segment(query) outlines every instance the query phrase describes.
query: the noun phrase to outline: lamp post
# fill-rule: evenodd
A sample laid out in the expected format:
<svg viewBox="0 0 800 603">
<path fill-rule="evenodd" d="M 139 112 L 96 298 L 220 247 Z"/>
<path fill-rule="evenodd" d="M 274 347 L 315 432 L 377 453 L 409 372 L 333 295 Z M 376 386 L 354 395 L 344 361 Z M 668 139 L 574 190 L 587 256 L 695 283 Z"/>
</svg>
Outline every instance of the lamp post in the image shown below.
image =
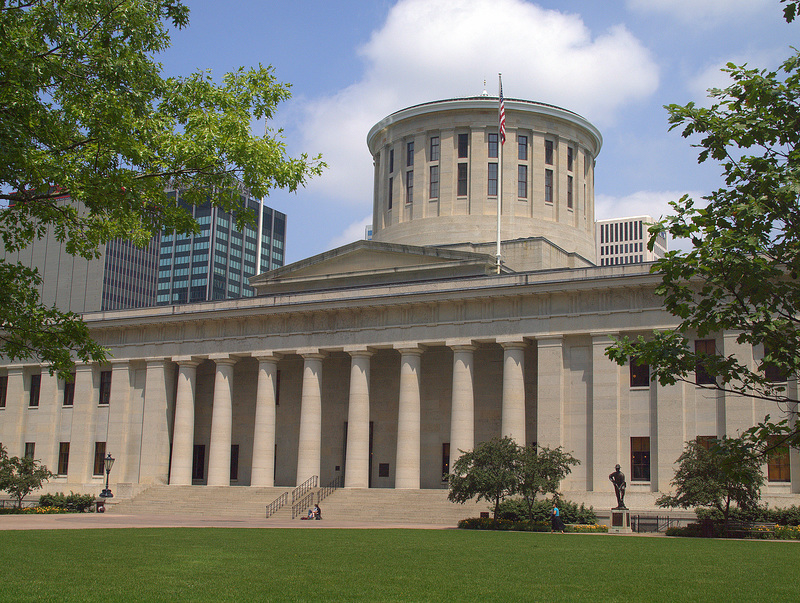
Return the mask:
<svg viewBox="0 0 800 603">
<path fill-rule="evenodd" d="M 108 453 L 104 460 L 105 465 L 106 479 L 105 489 L 101 491 L 99 496 L 102 498 L 112 498 L 113 494 L 109 488 L 109 475 L 114 463 L 115 459 Z"/>
</svg>

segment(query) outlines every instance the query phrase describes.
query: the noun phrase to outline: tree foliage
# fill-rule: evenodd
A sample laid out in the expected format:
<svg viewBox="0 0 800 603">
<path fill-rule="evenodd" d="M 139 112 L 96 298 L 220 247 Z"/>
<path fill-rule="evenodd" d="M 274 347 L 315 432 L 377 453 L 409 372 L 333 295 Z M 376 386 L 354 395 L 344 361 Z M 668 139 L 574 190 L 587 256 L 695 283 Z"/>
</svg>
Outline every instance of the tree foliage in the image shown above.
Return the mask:
<svg viewBox="0 0 800 603">
<path fill-rule="evenodd" d="M 530 445 L 519 449 L 518 456 L 518 481 L 517 493 L 521 495 L 527 506 L 530 520 L 533 520 L 534 504 L 537 494 L 557 494 L 560 483 L 571 471 L 571 466 L 579 465 L 580 461 L 576 459 L 570 454 L 563 451 L 562 446 L 554 449 Z"/>
<path fill-rule="evenodd" d="M 764 481 L 760 459 L 748 442 L 741 438 L 723 438 L 707 448 L 695 440 L 686 443 L 684 451 L 677 460 L 678 467 L 671 483 L 676 489 L 675 494 L 663 495 L 656 502 L 661 507 L 710 507 L 722 513 L 726 527 L 732 502 L 742 509 L 751 509 L 757 506 L 760 498 L 760 488 Z"/>
<path fill-rule="evenodd" d="M 689 251 L 672 250 L 652 266 L 662 279 L 655 292 L 663 297 L 666 309 L 680 321 L 676 328 L 635 339 L 623 338 L 606 351 L 609 357 L 621 364 L 633 358 L 650 366 L 651 378 L 664 386 L 680 381 L 692 382 L 698 364 L 717 379 L 706 387 L 775 402 L 783 418 L 765 422 L 751 431 L 751 438 L 763 444 L 771 434 L 783 434 L 783 442 L 800 445 L 800 432 L 790 419 L 798 401 L 766 376 L 767 368 L 775 368 L 787 375 L 795 377 L 800 369 L 800 208 L 797 201 L 800 184 L 800 55 L 796 50 L 775 72 L 728 64 L 725 70 L 733 82 L 725 89 L 710 89 L 711 107 L 668 105 L 670 129 L 682 128 L 682 136 L 698 140 L 699 162 L 714 160 L 720 163 L 725 184 L 704 198 L 705 204 L 696 204 L 688 195 L 671 204 L 676 212 L 650 228 L 650 249 L 660 234 L 689 241 Z M 736 342 L 754 347 L 755 364 L 731 354 L 696 353 L 690 343 L 694 337 L 702 339 L 723 332 L 736 332 Z M 798 2 L 785 2 L 785 20 L 793 21 Z"/>
<path fill-rule="evenodd" d="M 529 517 L 533 519 L 534 500 L 538 494 L 557 493 L 560 482 L 571 472 L 571 466 L 579 464 L 579 461 L 561 449 L 538 448 L 534 444 L 524 447 L 519 446 L 509 437 L 491 439 L 480 444 L 472 451 L 464 452 L 454 464 L 450 480 L 448 499 L 454 502 L 463 503 L 473 498 L 489 500 L 494 506 L 494 520 L 498 519 L 501 502 L 507 497 L 516 494 L 522 495 L 528 510 Z"/>
<path fill-rule="evenodd" d="M 476 446 L 474 450 L 463 453 L 452 466 L 452 473 L 449 477 L 449 490 L 448 499 L 454 502 L 462 503 L 476 497 L 478 501 L 484 499 L 494 504 L 494 519 L 498 519 L 499 505 L 502 500 L 516 491 L 517 481 L 518 446 L 510 437 L 491 439 Z"/>
<path fill-rule="evenodd" d="M 262 137 L 251 135 L 251 120 L 271 119 L 279 103 L 289 98 L 289 87 L 276 81 L 272 68 L 261 66 L 226 74 L 218 85 L 207 71 L 183 77 L 164 77 L 154 55 L 170 46 L 170 27 L 181 28 L 188 24 L 188 8 L 179 0 L 0 0 L 0 198 L 8 205 L 0 210 L 0 234 L 7 254 L 25 248 L 49 230 L 71 254 L 89 259 L 97 257 L 100 245 L 120 236 L 143 246 L 162 228 L 198 232 L 191 215 L 166 197 L 165 187 L 181 188 L 183 199 L 193 203 L 209 201 L 235 214 L 240 224 L 252 219 L 238 201 L 241 186 L 258 198 L 277 187 L 295 190 L 324 167 L 319 158 L 288 157 L 281 132 L 267 129 Z M 105 351 L 92 342 L 80 317 L 41 306 L 36 292 L 37 278 L 18 265 L 0 260 L 0 324 L 3 328 L 0 350 L 10 360 L 34 357 L 53 366 L 63 376 L 70 371 L 72 354 L 83 360 L 101 360 Z M 58 202 L 67 194 L 75 203 Z"/>
<path fill-rule="evenodd" d="M 29 457 L 9 457 L 4 449 L 0 444 L 0 491 L 6 491 L 17 500 L 17 507 L 21 509 L 23 498 L 31 492 L 40 488 L 53 474 L 43 465 Z"/>
</svg>

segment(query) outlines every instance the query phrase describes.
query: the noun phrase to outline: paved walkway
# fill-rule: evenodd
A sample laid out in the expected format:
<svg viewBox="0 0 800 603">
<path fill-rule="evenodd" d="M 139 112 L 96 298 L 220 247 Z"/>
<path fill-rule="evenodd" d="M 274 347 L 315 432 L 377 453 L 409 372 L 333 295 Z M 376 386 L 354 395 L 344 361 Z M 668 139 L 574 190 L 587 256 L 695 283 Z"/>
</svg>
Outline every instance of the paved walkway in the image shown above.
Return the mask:
<svg viewBox="0 0 800 603">
<path fill-rule="evenodd" d="M 421 523 L 417 524 L 384 522 L 347 521 L 268 519 L 213 517 L 154 515 L 125 515 L 110 513 L 77 513 L 73 514 L 42 514 L 0 515 L 0 530 L 94 529 L 109 528 L 215 527 L 234 528 L 287 528 L 308 529 L 331 528 L 366 529 L 455 529 L 455 525 L 450 526 Z"/>
</svg>

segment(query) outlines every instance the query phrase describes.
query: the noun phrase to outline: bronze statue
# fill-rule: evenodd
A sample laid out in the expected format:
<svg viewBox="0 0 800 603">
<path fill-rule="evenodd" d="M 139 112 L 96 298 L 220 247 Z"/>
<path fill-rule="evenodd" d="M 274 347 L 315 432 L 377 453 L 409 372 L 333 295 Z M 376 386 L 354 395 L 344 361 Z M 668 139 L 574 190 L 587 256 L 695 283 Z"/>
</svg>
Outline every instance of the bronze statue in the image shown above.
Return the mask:
<svg viewBox="0 0 800 603">
<path fill-rule="evenodd" d="M 627 509 L 624 503 L 625 490 L 627 485 L 624 473 L 620 471 L 620 466 L 618 463 L 615 467 L 615 471 L 609 475 L 609 479 L 614 486 L 618 505 L 614 510 Z"/>
</svg>

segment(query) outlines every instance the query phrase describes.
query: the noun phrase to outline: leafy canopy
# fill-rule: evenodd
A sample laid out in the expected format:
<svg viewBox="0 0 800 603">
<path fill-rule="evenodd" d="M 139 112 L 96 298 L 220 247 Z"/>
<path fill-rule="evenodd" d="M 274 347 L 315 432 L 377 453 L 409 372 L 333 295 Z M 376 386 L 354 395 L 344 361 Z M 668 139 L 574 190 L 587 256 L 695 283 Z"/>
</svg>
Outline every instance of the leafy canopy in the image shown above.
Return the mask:
<svg viewBox="0 0 800 603">
<path fill-rule="evenodd" d="M 6 491 L 17 500 L 17 507 L 21 508 L 24 497 L 33 491 L 39 489 L 53 474 L 45 467 L 30 457 L 8 457 L 5 449 L 0 444 L 0 491 Z"/>
<path fill-rule="evenodd" d="M 279 103 L 289 98 L 288 86 L 277 82 L 271 67 L 243 68 L 225 75 L 218 85 L 207 71 L 183 77 L 164 77 L 154 55 L 170 45 L 169 27 L 182 28 L 188 24 L 188 8 L 178 0 L 0 0 L 0 199 L 7 205 L 0 210 L 0 235 L 6 254 L 22 249 L 49 231 L 64 244 L 66 252 L 89 259 L 98 257 L 100 245 L 120 236 L 143 246 L 162 228 L 185 233 L 198 230 L 190 214 L 166 198 L 165 187 L 181 188 L 183 199 L 193 203 L 209 201 L 235 214 L 240 225 L 253 219 L 238 201 L 241 186 L 257 197 L 264 197 L 275 187 L 295 190 L 325 167 L 318 157 L 288 157 L 281 132 L 266 128 L 263 136 L 251 135 L 251 120 L 271 119 Z M 92 341 L 78 316 L 42 306 L 36 291 L 38 276 L 6 260 L 0 260 L 0 326 L 0 350 L 10 361 L 34 357 L 53 366 L 63 377 L 70 371 L 73 354 L 82 360 L 102 360 L 106 352 Z M 67 194 L 75 203 L 63 203 Z"/>
<path fill-rule="evenodd" d="M 719 510 L 727 523 L 732 503 L 743 509 L 753 508 L 757 506 L 760 496 L 760 488 L 764 481 L 760 459 L 748 442 L 741 438 L 723 438 L 707 448 L 695 440 L 686 443 L 684 451 L 677 460 L 678 467 L 671 483 L 676 489 L 675 494 L 661 496 L 656 502 L 660 507 L 708 507 Z"/>
<path fill-rule="evenodd" d="M 473 498 L 489 500 L 494 504 L 494 520 L 498 519 L 501 502 L 507 497 L 518 493 L 524 498 L 529 517 L 533 520 L 534 502 L 537 494 L 557 493 L 560 482 L 571 472 L 571 466 L 581 463 L 560 448 L 539 448 L 534 444 L 523 447 L 519 446 L 509 437 L 491 439 L 480 444 L 472 451 L 464 452 L 453 465 L 452 473 L 449 477 L 449 492 L 448 499 L 454 502 L 463 503 Z"/>
<path fill-rule="evenodd" d="M 672 204 L 675 213 L 650 228 L 650 248 L 662 233 L 690 241 L 690 251 L 672 250 L 654 264 L 652 271 L 662 276 L 655 293 L 663 297 L 666 309 L 680 321 L 676 328 L 635 339 L 621 338 L 606 354 L 621 364 L 633 359 L 650 365 L 651 378 L 664 386 L 680 381 L 693 382 L 697 365 L 716 379 L 704 387 L 772 401 L 781 415 L 777 421 L 766 420 L 750 432 L 751 438 L 763 446 L 770 435 L 782 434 L 781 442 L 800 446 L 800 430 L 788 420 L 798 400 L 766 373 L 770 368 L 789 377 L 799 374 L 800 366 L 800 208 L 798 201 L 800 186 L 800 54 L 796 50 L 776 71 L 754 69 L 729 63 L 725 70 L 733 82 L 725 89 L 710 89 L 711 107 L 667 105 L 671 129 L 681 128 L 682 136 L 698 140 L 698 162 L 719 161 L 725 185 L 705 197 L 705 206 L 697 205 L 687 195 Z M 725 332 L 734 332 L 737 343 L 751 346 L 755 362 L 718 349 L 716 354 L 696 353 L 691 343 L 694 338 L 701 339 Z M 785 20 L 794 20 L 798 2 L 785 2 Z"/>
</svg>

